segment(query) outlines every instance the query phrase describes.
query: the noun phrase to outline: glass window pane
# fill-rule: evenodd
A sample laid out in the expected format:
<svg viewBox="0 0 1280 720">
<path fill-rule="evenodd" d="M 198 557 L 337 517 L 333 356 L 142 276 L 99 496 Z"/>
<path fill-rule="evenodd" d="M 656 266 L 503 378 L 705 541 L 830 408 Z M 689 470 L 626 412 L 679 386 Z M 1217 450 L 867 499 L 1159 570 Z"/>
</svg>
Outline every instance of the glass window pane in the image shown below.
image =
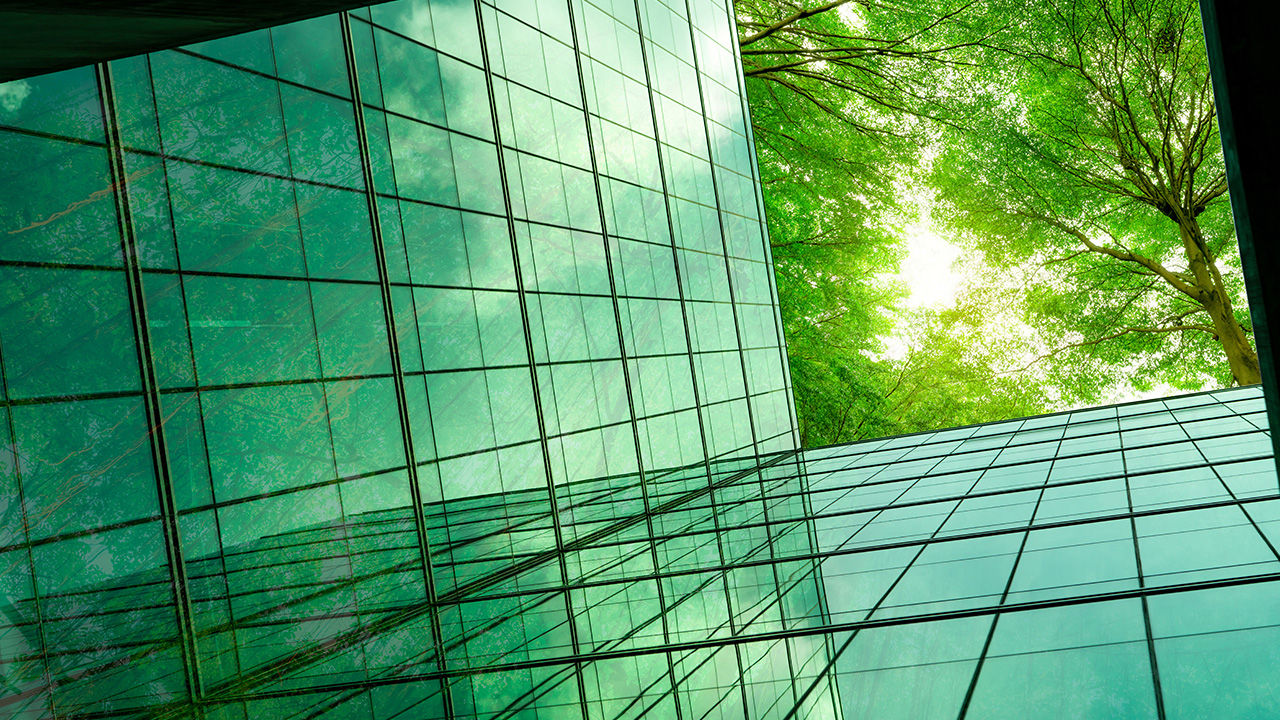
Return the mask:
<svg viewBox="0 0 1280 720">
<path fill-rule="evenodd" d="M 64 403 L 52 403 L 14 407 L 12 413 L 30 537 L 36 539 L 159 515 L 155 477 L 147 434 L 145 411 L 140 397 Z"/>
<path fill-rule="evenodd" d="M 269 279 L 190 276 L 185 280 L 193 346 L 199 380 L 204 384 L 216 384 L 316 378 L 319 373 L 315 331 L 307 285 L 303 282 Z"/>
<path fill-rule="evenodd" d="M 140 380 L 132 325 L 123 272 L 7 266 L 0 269 L 0 342 L 3 348 L 6 380 L 10 397 L 20 398 L 140 389 Z"/>
</svg>

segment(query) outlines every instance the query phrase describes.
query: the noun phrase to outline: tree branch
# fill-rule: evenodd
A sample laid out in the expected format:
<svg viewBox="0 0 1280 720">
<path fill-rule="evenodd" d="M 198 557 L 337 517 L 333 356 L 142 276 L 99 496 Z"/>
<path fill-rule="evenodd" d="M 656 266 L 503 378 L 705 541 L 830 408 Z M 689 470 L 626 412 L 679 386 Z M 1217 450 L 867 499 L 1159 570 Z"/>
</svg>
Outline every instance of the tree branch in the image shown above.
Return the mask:
<svg viewBox="0 0 1280 720">
<path fill-rule="evenodd" d="M 846 4 L 852 0 L 834 0 L 816 8 L 799 11 L 790 16 L 776 22 L 751 35 L 741 39 L 739 45 L 744 48 L 761 40 L 803 19 L 821 14 Z"/>
</svg>

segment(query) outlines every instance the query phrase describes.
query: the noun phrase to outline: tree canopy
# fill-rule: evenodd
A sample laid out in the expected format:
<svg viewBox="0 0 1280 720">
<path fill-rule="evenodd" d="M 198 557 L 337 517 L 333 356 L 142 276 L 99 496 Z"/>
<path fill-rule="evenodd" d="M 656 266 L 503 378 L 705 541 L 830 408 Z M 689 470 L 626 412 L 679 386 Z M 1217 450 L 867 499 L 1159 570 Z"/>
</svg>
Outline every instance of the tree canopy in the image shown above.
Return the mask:
<svg viewBox="0 0 1280 720">
<path fill-rule="evenodd" d="M 1258 382 L 1198 11 L 1194 0 L 1052 0 L 1025 5 L 993 0 L 946 3 L 835 2 L 800 4 L 778 0 L 739 1 L 739 32 L 752 109 L 803 439 L 814 444 L 995 419 L 1109 399 L 1118 388 L 1130 392 L 1159 387 L 1189 388 Z M 905 251 L 904 229 L 920 211 L 923 197 L 936 230 L 964 252 L 959 263 L 971 274 L 953 305 L 919 311 L 905 306 L 906 289 L 892 280 Z M 901 347 L 896 355 L 886 352 L 891 336 Z"/>
</svg>

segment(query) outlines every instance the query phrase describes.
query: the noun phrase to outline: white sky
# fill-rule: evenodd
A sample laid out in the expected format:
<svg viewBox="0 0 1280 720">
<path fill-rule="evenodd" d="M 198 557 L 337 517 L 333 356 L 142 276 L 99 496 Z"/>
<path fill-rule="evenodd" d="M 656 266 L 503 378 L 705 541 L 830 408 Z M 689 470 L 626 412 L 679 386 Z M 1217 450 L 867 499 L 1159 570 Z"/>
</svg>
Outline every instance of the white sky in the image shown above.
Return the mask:
<svg viewBox="0 0 1280 720">
<path fill-rule="evenodd" d="M 937 233 L 923 220 L 906 227 L 907 255 L 902 263 L 898 278 L 908 286 L 910 294 L 905 303 L 908 308 L 940 308 L 954 304 L 962 279 L 954 264 L 962 251 Z"/>
<path fill-rule="evenodd" d="M 900 229 L 907 250 L 897 273 L 884 276 L 885 281 L 898 280 L 907 290 L 909 295 L 901 302 L 895 333 L 879 337 L 885 350 L 881 353 L 867 353 L 872 358 L 898 361 L 906 360 L 913 342 L 911 325 L 923 312 L 943 310 L 954 306 L 958 296 L 971 276 L 977 282 L 994 269 L 986 267 L 980 255 L 964 257 L 961 248 L 947 240 L 932 227 L 932 196 L 926 189 L 909 187 L 899 188 L 915 206 L 916 216 L 905 218 Z M 1159 385 L 1146 392 L 1139 391 L 1118 377 L 1112 387 L 1104 392 L 1104 405 L 1174 395 L 1185 391 L 1165 385 Z M 987 330 L 1006 333 L 1013 337 L 1021 335 L 1028 344 L 1028 360 L 1051 348 L 1039 346 L 1032 329 L 1024 324 L 1014 308 L 1002 308 L 1014 314 L 1003 316 Z M 1218 384 L 1206 375 L 1205 388 Z M 1004 277 L 1005 282 L 1014 282 L 1016 278 Z M 928 152 L 925 161 L 933 159 Z"/>
<path fill-rule="evenodd" d="M 850 27 L 856 30 L 861 30 L 865 28 L 866 20 L 859 14 L 856 4 L 850 2 L 837 8 L 836 11 L 840 18 Z"/>
<path fill-rule="evenodd" d="M 917 189 L 912 195 L 919 214 L 915 220 L 902 228 L 907 250 L 896 275 L 889 275 L 884 279 L 900 281 L 907 288 L 908 294 L 901 307 L 906 311 L 940 309 L 953 305 L 963 280 L 956 263 L 962 251 L 936 232 L 931 225 L 931 199 L 928 194 Z M 886 347 L 882 357 L 901 361 L 907 356 L 909 345 L 906 327 L 898 334 L 880 337 Z"/>
</svg>

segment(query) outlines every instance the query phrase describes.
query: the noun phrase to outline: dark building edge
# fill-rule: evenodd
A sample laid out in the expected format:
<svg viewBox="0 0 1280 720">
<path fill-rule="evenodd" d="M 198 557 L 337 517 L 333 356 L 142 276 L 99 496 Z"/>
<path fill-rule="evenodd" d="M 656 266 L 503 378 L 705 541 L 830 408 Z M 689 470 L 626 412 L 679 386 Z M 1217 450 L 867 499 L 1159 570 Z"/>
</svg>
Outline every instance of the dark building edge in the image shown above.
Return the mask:
<svg viewBox="0 0 1280 720">
<path fill-rule="evenodd" d="M 18 0 L 0 5 L 0 82 L 23 78 L 195 43 L 377 4 L 388 0 L 278 0 L 268 3 L 251 0 L 125 0 L 121 2 L 103 2 L 99 0 Z"/>
<path fill-rule="evenodd" d="M 1269 322 L 1280 317 L 1280 288 L 1274 279 L 1277 262 L 1275 240 L 1280 233 L 1280 140 L 1276 130 L 1280 102 L 1275 90 L 1280 80 L 1280 67 L 1275 58 L 1274 25 L 1263 21 L 1270 4 L 1257 0 L 1200 0 L 1201 10 L 1227 174 L 1232 210 L 1240 252 L 1270 428 L 1280 428 L 1280 387 L 1276 372 L 1276 334 L 1269 329 Z M 1280 438 L 1272 431 L 1272 445 L 1280 457 Z"/>
</svg>

